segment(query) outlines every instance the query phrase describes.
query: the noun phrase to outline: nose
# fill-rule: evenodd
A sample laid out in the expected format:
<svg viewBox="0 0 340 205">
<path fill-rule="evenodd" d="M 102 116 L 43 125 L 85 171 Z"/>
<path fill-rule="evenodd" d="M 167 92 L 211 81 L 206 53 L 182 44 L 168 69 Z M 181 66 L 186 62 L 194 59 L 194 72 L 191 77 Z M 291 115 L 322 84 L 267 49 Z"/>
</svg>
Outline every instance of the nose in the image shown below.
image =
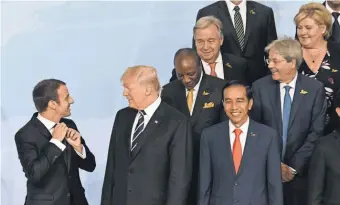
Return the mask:
<svg viewBox="0 0 340 205">
<path fill-rule="evenodd" d="M 128 92 L 126 88 L 124 88 L 123 92 L 123 96 L 127 96 L 128 94 Z"/>
<path fill-rule="evenodd" d="M 69 102 L 69 104 L 73 104 L 74 102 L 74 101 L 73 97 L 70 97 Z"/>
<path fill-rule="evenodd" d="M 190 83 L 191 80 L 190 79 L 188 76 L 183 76 L 183 80 L 184 84 Z"/>
<path fill-rule="evenodd" d="M 203 48 L 204 50 L 208 50 L 209 49 L 209 45 L 208 42 L 204 42 Z"/>
<path fill-rule="evenodd" d="M 274 64 L 273 61 L 269 61 L 268 67 L 269 69 L 274 68 Z"/>
</svg>

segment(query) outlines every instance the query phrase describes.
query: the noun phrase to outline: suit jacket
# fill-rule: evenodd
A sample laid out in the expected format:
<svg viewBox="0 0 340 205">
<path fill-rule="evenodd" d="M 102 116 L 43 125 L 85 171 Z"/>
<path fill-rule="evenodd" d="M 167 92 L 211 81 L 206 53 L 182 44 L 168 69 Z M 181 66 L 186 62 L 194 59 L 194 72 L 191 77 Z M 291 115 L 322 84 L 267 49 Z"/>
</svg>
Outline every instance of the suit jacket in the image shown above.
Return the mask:
<svg viewBox="0 0 340 205">
<path fill-rule="evenodd" d="M 339 179 L 340 171 L 340 132 L 336 131 L 320 139 L 317 144 L 311 158 L 309 172 L 309 180 L 308 201 L 308 205 L 331 205 L 340 204 L 340 177 Z"/>
<path fill-rule="evenodd" d="M 246 78 L 248 84 L 251 85 L 256 80 L 268 74 L 268 70 L 264 59 L 266 55 L 263 49 L 271 42 L 277 39 L 277 36 L 273 11 L 271 8 L 254 1 L 246 1 L 247 11 L 246 21 L 245 40 L 245 46 L 242 52 L 231 18 L 234 16 L 230 16 L 227 5 L 225 1 L 218 1 L 199 10 L 197 16 L 196 21 L 202 17 L 211 15 L 216 17 L 222 22 L 224 35 L 224 41 L 221 47 L 221 52 L 235 55 L 243 58 L 247 60 L 247 73 Z M 194 42 L 192 47 L 195 47 Z"/>
<path fill-rule="evenodd" d="M 130 142 L 133 123 L 137 113 L 136 109 L 124 108 L 117 113 L 113 127 L 109 149 L 102 194 L 101 205 L 185 205 L 192 169 L 192 149 L 191 132 L 189 122 L 183 114 L 162 101 L 142 133 L 139 137 L 139 143 L 134 150 L 134 152 L 130 152 Z"/>
<path fill-rule="evenodd" d="M 199 205 L 233 205 L 236 203 L 240 205 L 247 205 L 251 204 L 258 205 L 282 205 L 283 203 L 280 162 L 279 152 L 277 138 L 277 133 L 273 129 L 252 120 L 250 120 L 244 151 L 240 167 L 237 175 L 235 172 L 230 141 L 229 134 L 229 121 L 225 121 L 204 130 L 202 134 L 200 156 L 199 191 Z"/>
<path fill-rule="evenodd" d="M 223 69 L 224 75 L 224 80 L 228 80 L 226 81 L 233 80 L 237 80 L 246 81 L 246 73 L 247 61 L 244 59 L 232 54 L 222 54 L 222 60 L 224 71 Z M 175 69 L 172 70 L 172 75 L 170 79 L 170 82 L 177 80 L 177 77 Z M 205 72 L 204 70 L 203 68 L 203 72 Z"/>
<path fill-rule="evenodd" d="M 282 162 L 295 169 L 298 173 L 291 182 L 292 186 L 301 190 L 307 190 L 307 181 L 308 163 L 316 141 L 319 137 L 323 135 L 326 109 L 326 104 L 324 87 L 322 83 L 308 77 L 298 74 L 296 84 L 295 91 L 292 103 L 289 121 L 285 156 Z M 274 128 L 278 134 L 280 142 L 280 148 L 282 148 L 282 117 L 281 110 L 280 87 L 278 82 L 273 80 L 271 76 L 267 76 L 253 83 L 253 92 L 254 104 L 252 110 L 252 117 L 259 122 Z"/>
<path fill-rule="evenodd" d="M 227 82 L 218 78 L 203 74 L 203 76 L 199 88 L 197 96 L 192 115 L 190 115 L 186 100 L 186 89 L 182 82 L 179 80 L 174 81 L 164 86 L 162 90 L 162 99 L 167 103 L 175 108 L 187 116 L 191 123 L 192 128 L 192 132 L 194 156 L 192 179 L 191 187 L 188 202 L 188 204 L 193 204 L 197 205 L 196 201 L 197 199 L 197 191 L 198 169 L 200 141 L 201 134 L 203 129 L 209 127 L 222 121 L 227 118 L 223 108 L 222 97 L 222 88 Z M 211 104 L 211 107 L 207 106 L 207 105 Z"/>
<path fill-rule="evenodd" d="M 25 202 L 25 205 L 84 205 L 88 204 L 79 176 L 79 168 L 89 172 L 94 171 L 96 165 L 95 158 L 82 137 L 82 143 L 86 151 L 86 158 L 82 159 L 66 141 L 66 149 L 63 151 L 54 144 L 49 142 L 52 137 L 49 131 L 37 118 L 38 113 L 35 113 L 29 122 L 18 131 L 15 136 L 16 145 L 20 161 L 27 180 L 27 194 Z M 70 128 L 77 130 L 76 124 L 71 119 L 62 118 L 61 121 L 65 123 Z"/>
</svg>

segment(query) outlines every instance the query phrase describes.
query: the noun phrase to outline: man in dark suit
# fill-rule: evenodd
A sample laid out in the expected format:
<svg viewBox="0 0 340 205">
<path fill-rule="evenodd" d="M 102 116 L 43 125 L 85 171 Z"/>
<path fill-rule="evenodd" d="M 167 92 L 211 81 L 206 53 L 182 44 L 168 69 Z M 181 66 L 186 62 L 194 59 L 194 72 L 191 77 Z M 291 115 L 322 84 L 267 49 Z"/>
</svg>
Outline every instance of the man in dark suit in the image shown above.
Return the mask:
<svg viewBox="0 0 340 205">
<path fill-rule="evenodd" d="M 323 83 L 297 73 L 297 69 L 300 65 L 302 61 L 302 52 L 300 44 L 296 40 L 290 39 L 284 39 L 282 40 L 276 40 L 266 47 L 266 51 L 269 52 L 268 66 L 273 75 L 264 77 L 253 84 L 254 104 L 252 111 L 252 118 L 275 129 L 280 137 L 281 160 L 282 162 L 281 166 L 284 195 L 284 203 L 287 205 L 303 205 L 307 204 L 307 187 L 308 163 L 316 140 L 323 135 L 326 108 L 325 93 Z"/>
<path fill-rule="evenodd" d="M 203 67 L 203 73 L 220 78 L 226 80 L 238 80 L 245 81 L 246 73 L 246 69 L 247 61 L 240 57 L 233 54 L 221 54 L 220 47 L 223 42 L 223 33 L 222 24 L 220 20 L 212 16 L 203 17 L 197 21 L 193 30 L 193 33 L 198 55 L 200 56 Z M 173 69 L 171 78 L 170 82 L 177 79 L 176 71 Z"/>
<path fill-rule="evenodd" d="M 230 81 L 223 89 L 223 95 L 224 109 L 230 120 L 225 121 L 203 130 L 201 141 L 200 156 L 199 185 L 199 205 L 221 204 L 226 205 L 232 205 L 236 204 L 243 205 L 255 204 L 256 205 L 282 205 L 283 203 L 280 164 L 280 155 L 278 147 L 277 134 L 275 130 L 252 120 L 248 117 L 248 112 L 251 108 L 253 103 L 251 91 L 249 87 L 238 81 Z"/>
<path fill-rule="evenodd" d="M 324 2 L 323 5 L 325 5 L 327 9 L 332 15 L 333 21 L 332 30 L 332 34 L 330 38 L 329 37 L 329 41 L 340 42 L 340 1 L 338 0 L 328 0 Z"/>
<path fill-rule="evenodd" d="M 174 58 L 174 63 L 179 80 L 174 81 L 164 86 L 162 90 L 162 99 L 167 103 L 183 113 L 190 119 L 192 130 L 194 157 L 192 179 L 187 205 L 197 205 L 197 190 L 198 170 L 200 139 L 201 134 L 203 129 L 220 122 L 224 120 L 226 116 L 223 109 L 221 91 L 226 82 L 218 78 L 207 75 L 202 72 L 202 66 L 201 61 L 195 50 L 189 48 L 185 48 L 177 51 Z"/>
<path fill-rule="evenodd" d="M 72 120 L 64 118 L 70 115 L 70 105 L 74 102 L 68 91 L 65 83 L 59 80 L 53 79 L 40 81 L 34 88 L 33 93 L 33 99 L 38 113 L 35 113 L 29 122 L 18 131 L 15 136 L 15 140 L 20 161 L 27 180 L 27 193 L 25 205 L 88 205 L 79 176 L 79 168 L 91 172 L 95 169 L 96 164 L 94 155 L 93 155 L 78 131 L 76 125 Z"/>
<path fill-rule="evenodd" d="M 309 187 L 308 194 L 308 205 L 325 205 L 340 204 L 340 180 L 339 176 L 340 170 L 340 165 L 339 161 L 340 155 L 340 128 L 338 123 L 334 132 L 329 134 L 326 136 L 321 138 L 317 141 L 316 146 L 311 157 L 309 171 L 309 179 L 308 183 Z M 340 91 L 338 91 L 334 100 L 334 106 L 338 117 L 337 119 L 339 123 L 340 111 Z"/>
<path fill-rule="evenodd" d="M 124 95 L 127 99 L 129 103 L 129 107 L 118 111 L 114 123 L 109 147 L 107 163 L 102 193 L 101 205 L 185 205 L 191 177 L 192 167 L 192 144 L 190 124 L 186 117 L 178 111 L 162 101 L 159 95 L 160 85 L 158 79 L 156 69 L 146 66 L 135 66 L 127 69 L 121 79 L 124 89 Z"/>
<path fill-rule="evenodd" d="M 202 17 L 212 15 L 219 19 L 223 25 L 224 40 L 221 49 L 221 53 L 233 54 L 246 60 L 247 60 L 247 83 L 250 85 L 256 80 L 268 74 L 268 70 L 265 64 L 265 54 L 264 49 L 269 43 L 277 38 L 274 17 L 272 9 L 255 1 L 234 1 L 228 0 L 226 1 L 218 1 L 199 10 L 197 16 L 196 21 Z"/>
</svg>

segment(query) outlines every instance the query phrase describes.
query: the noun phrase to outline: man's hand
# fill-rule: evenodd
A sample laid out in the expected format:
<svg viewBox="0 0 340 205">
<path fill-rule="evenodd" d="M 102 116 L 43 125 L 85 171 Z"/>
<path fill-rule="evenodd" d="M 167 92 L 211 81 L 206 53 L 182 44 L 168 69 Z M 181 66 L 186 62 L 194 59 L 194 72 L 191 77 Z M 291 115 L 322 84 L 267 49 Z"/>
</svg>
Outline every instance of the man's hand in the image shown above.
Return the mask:
<svg viewBox="0 0 340 205">
<path fill-rule="evenodd" d="M 281 163 L 282 180 L 282 182 L 287 182 L 291 181 L 294 177 L 294 175 L 290 167 L 285 164 Z"/>
<path fill-rule="evenodd" d="M 55 127 L 53 132 L 52 134 L 52 138 L 57 140 L 61 142 L 65 137 L 67 132 L 68 128 L 65 123 L 58 123 Z"/>
<path fill-rule="evenodd" d="M 66 139 L 67 141 L 77 152 L 82 153 L 83 149 L 83 145 L 81 143 L 81 137 L 79 132 L 71 128 L 68 128 L 66 135 Z"/>
</svg>

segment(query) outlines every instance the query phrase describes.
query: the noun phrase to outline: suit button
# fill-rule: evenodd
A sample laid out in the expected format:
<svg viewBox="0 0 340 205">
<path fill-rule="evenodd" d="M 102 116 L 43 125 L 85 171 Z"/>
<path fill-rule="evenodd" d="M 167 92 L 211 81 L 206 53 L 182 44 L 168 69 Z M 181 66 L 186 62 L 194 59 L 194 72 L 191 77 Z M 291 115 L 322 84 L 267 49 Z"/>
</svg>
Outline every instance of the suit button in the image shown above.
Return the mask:
<svg viewBox="0 0 340 205">
<path fill-rule="evenodd" d="M 131 189 L 129 189 L 128 192 L 131 193 Z"/>
<path fill-rule="evenodd" d="M 239 200 L 234 200 L 234 203 L 237 203 L 238 201 Z"/>
<path fill-rule="evenodd" d="M 67 196 L 70 197 L 70 193 L 67 193 Z"/>
<path fill-rule="evenodd" d="M 128 173 L 129 173 L 130 176 L 133 172 L 133 169 L 129 169 Z"/>
<path fill-rule="evenodd" d="M 238 186 L 238 183 L 236 182 L 233 184 L 236 186 Z"/>
</svg>

